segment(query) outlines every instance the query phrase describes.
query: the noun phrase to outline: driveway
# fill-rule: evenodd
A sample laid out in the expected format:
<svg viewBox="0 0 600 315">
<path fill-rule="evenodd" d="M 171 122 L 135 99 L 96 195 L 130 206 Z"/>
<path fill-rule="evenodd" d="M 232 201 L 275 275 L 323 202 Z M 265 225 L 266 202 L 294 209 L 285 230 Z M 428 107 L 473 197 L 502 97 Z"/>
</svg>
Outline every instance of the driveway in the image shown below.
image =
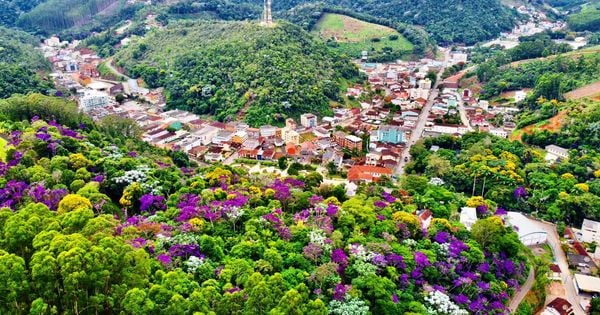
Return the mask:
<svg viewBox="0 0 600 315">
<path fill-rule="evenodd" d="M 565 289 L 566 295 L 563 297 L 573 305 L 574 315 L 585 315 L 586 313 L 580 305 L 578 296 L 575 289 L 573 278 L 569 270 L 567 259 L 565 254 L 561 247 L 560 237 L 556 231 L 555 225 L 553 224 L 541 221 L 537 221 L 540 227 L 547 232 L 547 240 L 553 252 L 556 263 L 561 268 L 561 276 Z"/>
<path fill-rule="evenodd" d="M 532 267 L 529 272 L 529 273 L 528 277 L 526 281 L 521 287 L 519 291 L 515 294 L 510 301 L 509 308 L 512 314 L 513 313 L 517 310 L 517 309 L 522 300 L 524 299 L 527 294 L 531 289 L 535 280 L 535 275 L 534 268 Z"/>
</svg>

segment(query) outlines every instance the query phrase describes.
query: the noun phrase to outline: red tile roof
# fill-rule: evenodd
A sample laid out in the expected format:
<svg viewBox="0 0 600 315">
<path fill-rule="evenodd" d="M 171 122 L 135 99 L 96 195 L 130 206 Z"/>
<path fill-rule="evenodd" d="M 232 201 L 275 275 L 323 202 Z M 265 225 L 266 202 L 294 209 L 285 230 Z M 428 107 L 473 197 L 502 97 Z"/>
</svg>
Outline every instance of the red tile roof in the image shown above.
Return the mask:
<svg viewBox="0 0 600 315">
<path fill-rule="evenodd" d="M 354 166 L 349 170 L 348 175 L 348 180 L 353 181 L 378 181 L 381 175 L 392 176 L 392 170 L 388 168 L 380 167 L 365 165 L 360 165 L 358 166 Z"/>
<path fill-rule="evenodd" d="M 548 307 L 550 307 L 556 310 L 561 315 L 565 315 L 572 314 L 572 305 L 566 300 L 562 298 L 558 297 L 548 304 Z"/>
<path fill-rule="evenodd" d="M 559 273 L 561 272 L 561 270 L 559 266 L 555 264 L 551 264 L 550 266 L 550 270 L 554 272 Z"/>
</svg>

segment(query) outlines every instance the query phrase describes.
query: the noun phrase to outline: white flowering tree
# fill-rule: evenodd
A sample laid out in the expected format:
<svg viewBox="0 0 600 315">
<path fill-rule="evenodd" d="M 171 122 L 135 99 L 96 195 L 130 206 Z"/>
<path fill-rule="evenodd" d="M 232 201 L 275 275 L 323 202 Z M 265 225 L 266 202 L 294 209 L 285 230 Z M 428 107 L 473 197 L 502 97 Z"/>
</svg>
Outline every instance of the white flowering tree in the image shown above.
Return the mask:
<svg viewBox="0 0 600 315">
<path fill-rule="evenodd" d="M 429 293 L 425 298 L 425 300 L 428 305 L 427 310 L 429 315 L 469 315 L 468 311 L 462 309 L 457 305 L 451 301 L 450 297 L 442 292 L 436 290 Z"/>
</svg>

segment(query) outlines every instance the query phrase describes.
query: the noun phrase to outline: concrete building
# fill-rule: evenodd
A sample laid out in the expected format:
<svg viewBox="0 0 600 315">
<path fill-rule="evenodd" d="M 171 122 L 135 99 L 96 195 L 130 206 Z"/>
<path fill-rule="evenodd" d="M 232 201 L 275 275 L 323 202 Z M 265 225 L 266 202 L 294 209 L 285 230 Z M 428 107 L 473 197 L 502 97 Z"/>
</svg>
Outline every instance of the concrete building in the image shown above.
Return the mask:
<svg viewBox="0 0 600 315">
<path fill-rule="evenodd" d="M 427 89 L 427 90 L 431 89 L 432 85 L 432 83 L 430 79 L 423 79 L 419 81 L 419 87 L 422 89 Z"/>
<path fill-rule="evenodd" d="M 356 136 L 352 135 L 349 135 L 345 137 L 345 140 L 344 147 L 352 151 L 353 150 L 358 150 L 358 151 L 362 150 L 362 139 Z"/>
<path fill-rule="evenodd" d="M 291 143 L 295 145 L 301 144 L 300 143 L 300 137 L 299 133 L 294 130 L 289 130 L 286 128 L 285 127 L 282 134 L 282 138 L 285 142 L 286 143 Z"/>
<path fill-rule="evenodd" d="M 208 125 L 207 125 L 202 128 L 198 130 L 193 132 L 193 135 L 199 139 L 202 145 L 206 146 L 212 142 L 213 137 L 217 135 L 220 129 L 214 126 Z"/>
<path fill-rule="evenodd" d="M 383 142 L 395 144 L 404 143 L 406 142 L 405 137 L 405 133 L 403 128 L 398 126 L 384 125 L 378 129 L 377 137 L 378 141 Z"/>
<path fill-rule="evenodd" d="M 260 127 L 260 136 L 267 138 L 273 137 L 276 135 L 277 131 L 278 128 L 273 126 L 267 125 Z"/>
<path fill-rule="evenodd" d="M 600 278 L 586 275 L 579 274 L 575 274 L 574 277 L 575 288 L 578 294 L 596 294 L 600 293 Z"/>
<path fill-rule="evenodd" d="M 490 128 L 489 131 L 490 134 L 500 137 L 504 138 L 508 138 L 508 132 L 502 128 Z"/>
<path fill-rule="evenodd" d="M 508 212 L 505 217 L 505 221 L 508 226 L 512 226 L 516 231 L 519 237 L 519 239 L 525 246 L 529 246 L 541 244 L 546 243 L 547 239 L 547 232 L 543 229 L 534 221 L 526 217 L 522 214 L 518 212 Z"/>
<path fill-rule="evenodd" d="M 584 219 L 581 229 L 582 236 L 581 237 L 581 241 L 587 243 L 600 242 L 600 222 L 592 221 L 594 220 Z"/>
<path fill-rule="evenodd" d="M 307 113 L 302 115 L 301 114 L 300 120 L 301 118 L 301 125 L 306 128 L 313 128 L 317 126 L 317 116 L 313 114 L 309 113 Z"/>
<path fill-rule="evenodd" d="M 546 161 L 553 162 L 559 159 L 564 159 L 568 158 L 569 154 L 568 150 L 559 146 L 555 145 L 547 145 L 545 148 L 546 154 L 547 152 L 545 159 Z"/>
<path fill-rule="evenodd" d="M 525 100 L 527 96 L 527 93 L 525 91 L 521 90 L 515 92 L 515 102 L 521 102 Z"/>
<path fill-rule="evenodd" d="M 110 99 L 106 93 L 96 91 L 92 90 L 89 90 L 85 92 L 84 96 L 79 99 L 79 103 L 80 107 L 83 111 L 89 111 L 98 108 L 104 107 L 110 104 Z"/>
</svg>

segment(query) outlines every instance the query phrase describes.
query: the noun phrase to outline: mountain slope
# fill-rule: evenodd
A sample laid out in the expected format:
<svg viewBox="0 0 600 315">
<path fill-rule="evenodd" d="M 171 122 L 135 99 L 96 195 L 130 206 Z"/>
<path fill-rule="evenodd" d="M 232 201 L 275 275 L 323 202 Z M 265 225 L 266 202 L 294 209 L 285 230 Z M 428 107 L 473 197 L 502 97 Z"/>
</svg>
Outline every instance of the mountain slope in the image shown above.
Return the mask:
<svg viewBox="0 0 600 315">
<path fill-rule="evenodd" d="M 21 15 L 28 12 L 34 8 L 38 5 L 46 1 L 47 0 L 0 0 L 0 25 L 11 27 L 15 26 L 18 19 Z"/>
<path fill-rule="evenodd" d="M 274 27 L 263 27 L 255 23 L 235 22 L 195 23 L 184 22 L 171 25 L 165 29 L 153 32 L 140 42 L 128 46 L 116 56 L 116 61 L 134 76 L 140 76 L 151 86 L 165 86 L 168 93 L 168 105 L 202 114 L 213 114 L 222 120 L 238 117 L 242 108 L 247 108 L 246 121 L 253 125 L 282 122 L 288 116 L 296 117 L 305 112 L 328 113 L 330 100 L 337 100 L 339 95 L 338 81 L 357 77 L 357 69 L 346 58 L 342 58 L 298 27 L 287 23 L 281 23 Z"/>
<path fill-rule="evenodd" d="M 48 81 L 42 80 L 36 72 L 40 70 L 49 70 L 49 65 L 41 53 L 34 48 L 38 41 L 36 38 L 23 32 L 12 29 L 0 27 L 0 98 L 5 98 L 15 93 L 42 92 L 46 91 L 51 85 Z"/>
<path fill-rule="evenodd" d="M 20 16 L 17 22 L 18 26 L 29 31 L 50 34 L 59 32 L 73 27 L 77 27 L 89 24 L 95 20 L 119 11 L 125 7 L 125 2 L 118 0 L 48 0 L 36 6 L 32 10 Z"/>
<path fill-rule="evenodd" d="M 439 43 L 463 43 L 470 44 L 489 39 L 498 35 L 503 31 L 512 29 L 518 14 L 502 4 L 499 0 L 366 0 L 362 1 L 342 0 L 325 0 L 321 2 L 327 7 L 349 9 L 353 12 L 391 20 L 397 22 L 403 22 L 423 26 Z M 263 1 L 257 0 L 238 0 L 234 1 L 220 0 L 211 0 L 203 3 L 203 7 L 213 11 L 218 11 L 220 17 L 236 19 L 239 14 L 233 14 L 236 10 L 234 4 L 244 5 L 246 16 L 250 15 L 258 17 L 262 11 Z M 273 3 L 273 8 L 276 12 L 275 18 L 286 15 L 288 10 L 314 4 L 314 1 L 306 0 L 280 0 Z M 217 10 L 223 6 L 229 7 L 230 11 Z M 296 9 L 296 13 L 312 13 Z"/>
</svg>

